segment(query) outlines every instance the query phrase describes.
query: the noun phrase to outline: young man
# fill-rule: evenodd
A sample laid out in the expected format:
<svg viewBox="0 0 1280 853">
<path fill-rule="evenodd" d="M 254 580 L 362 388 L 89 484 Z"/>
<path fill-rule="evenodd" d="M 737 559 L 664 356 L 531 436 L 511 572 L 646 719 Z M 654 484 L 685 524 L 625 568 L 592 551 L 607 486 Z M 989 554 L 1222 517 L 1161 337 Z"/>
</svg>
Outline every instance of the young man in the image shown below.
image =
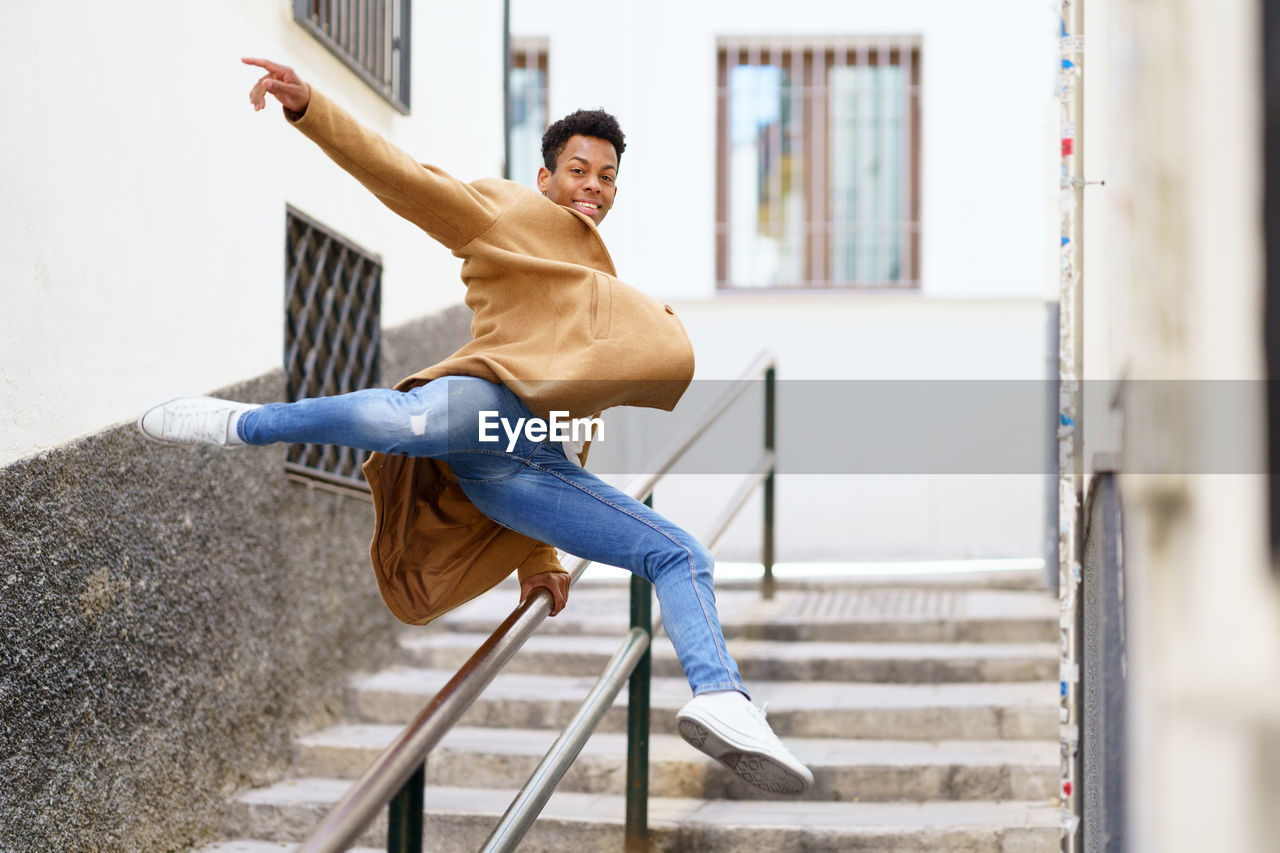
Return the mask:
<svg viewBox="0 0 1280 853">
<path fill-rule="evenodd" d="M 423 624 L 494 586 L 516 568 L 523 598 L 540 586 L 551 592 L 554 616 L 567 602 L 568 578 L 554 549 L 633 571 L 655 584 L 663 621 L 695 696 L 676 715 L 681 736 L 752 783 L 774 793 L 803 793 L 812 786 L 812 775 L 773 734 L 761 711 L 751 703 L 717 620 L 710 553 L 684 530 L 582 468 L 586 449 L 524 431 L 494 443 L 485 423 L 519 424 L 524 419 L 586 420 L 618 404 L 673 409 L 693 376 L 693 350 L 672 309 L 619 281 L 597 228 L 613 205 L 624 136 L 613 117 L 601 111 L 579 111 L 552 125 L 544 137 L 537 191 L 495 178 L 463 184 L 435 167 L 422 164 L 363 126 L 284 66 L 266 60 L 244 59 L 267 72 L 251 89 L 250 101 L 260 111 L 269 93 L 283 105 L 286 118 L 389 207 L 462 257 L 467 304 L 474 312 L 471 341 L 445 360 L 402 380 L 394 389 L 369 389 L 339 396 L 256 406 L 203 397 L 175 399 L 145 412 L 138 426 L 151 439 L 174 444 L 263 445 L 275 442 L 328 443 L 373 451 L 364 471 L 374 498 L 376 527 L 370 553 L 382 595 L 392 612 L 406 623 Z"/>
</svg>

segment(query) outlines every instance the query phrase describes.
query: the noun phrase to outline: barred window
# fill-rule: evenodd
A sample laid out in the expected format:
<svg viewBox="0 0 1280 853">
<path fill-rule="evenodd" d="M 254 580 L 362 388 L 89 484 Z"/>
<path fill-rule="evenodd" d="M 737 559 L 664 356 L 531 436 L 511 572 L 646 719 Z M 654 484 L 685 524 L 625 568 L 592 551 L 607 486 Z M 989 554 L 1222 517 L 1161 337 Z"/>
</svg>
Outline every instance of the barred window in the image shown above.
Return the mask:
<svg viewBox="0 0 1280 853">
<path fill-rule="evenodd" d="M 284 366 L 287 400 L 336 395 L 379 385 L 381 259 L 289 206 L 286 212 L 286 301 Z M 287 449 L 286 468 L 289 472 L 335 484 L 368 490 L 360 469 L 369 454 L 356 449 L 324 445 L 294 444 Z"/>
<path fill-rule="evenodd" d="M 545 40 L 519 40 L 513 43 L 509 86 L 510 90 L 512 166 L 510 173 L 512 180 L 530 186 L 535 186 L 539 167 L 543 165 L 541 154 L 541 139 L 548 125 L 548 48 Z"/>
<path fill-rule="evenodd" d="M 410 106 L 410 0 L 293 0 L 294 19 L 339 58 L 367 84 L 402 113 L 408 114 Z"/>
<path fill-rule="evenodd" d="M 920 50 L 911 39 L 872 39 L 831 42 L 721 42 L 718 58 L 717 286 L 721 288 L 915 288 L 919 286 L 920 132 Z"/>
</svg>

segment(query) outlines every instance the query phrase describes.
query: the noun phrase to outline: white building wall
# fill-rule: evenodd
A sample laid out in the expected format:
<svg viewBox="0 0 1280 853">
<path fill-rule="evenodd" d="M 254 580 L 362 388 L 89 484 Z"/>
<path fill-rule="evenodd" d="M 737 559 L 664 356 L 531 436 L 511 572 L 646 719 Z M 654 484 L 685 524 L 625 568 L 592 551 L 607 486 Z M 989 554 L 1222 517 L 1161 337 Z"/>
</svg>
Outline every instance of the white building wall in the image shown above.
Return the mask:
<svg viewBox="0 0 1280 853">
<path fill-rule="evenodd" d="M 673 301 L 694 342 L 701 379 L 733 378 L 764 348 L 778 355 L 778 379 L 824 380 L 834 385 L 842 380 L 1039 380 L 1046 374 L 1045 307 L 1039 300 L 930 298 L 898 294 L 776 294 Z M 1030 557 L 1041 556 L 1046 480 L 1036 475 L 856 475 L 780 476 L 777 515 L 779 553 L 784 560 L 914 560 Z M 708 500 L 708 483 L 685 482 L 662 493 L 662 509 L 699 532 L 712 522 L 715 511 L 733 493 L 731 483 L 709 487 L 723 500 Z M 723 556 L 730 559 L 756 558 L 760 513 L 751 508 L 726 539 Z M 829 447 L 832 471 L 848 471 L 849 448 Z M 806 412 L 784 411 L 778 418 L 806 418 Z"/>
<path fill-rule="evenodd" d="M 279 367 L 282 353 L 285 204 L 293 205 L 383 258 L 383 324 L 390 326 L 461 301 L 456 259 L 388 211 L 281 119 L 278 104 L 255 114 L 246 97 L 258 70 L 240 64 L 241 55 L 263 56 L 292 65 L 300 75 L 423 160 L 438 162 L 467 179 L 501 172 L 501 6 L 496 3 L 419 5 L 413 18 L 411 115 L 402 117 L 293 20 L 290 1 L 192 3 L 140 0 L 129 4 L 17 2 L 0 6 L 0 199 L 0 465 L 128 419 L 166 394 L 206 392 Z"/>
<path fill-rule="evenodd" d="M 779 379 L 1039 379 L 1047 374 L 1045 300 L 1056 298 L 1057 20 L 1052 5 L 999 0 L 966 5 L 930 0 L 908 3 L 836 2 L 647 2 L 582 6 L 560 0 L 513 0 L 512 28 L 521 36 L 546 38 L 549 45 L 549 109 L 552 120 L 580 107 L 603 107 L 617 115 L 627 136 L 616 205 L 602 229 L 623 278 L 673 303 L 694 340 L 700 380 L 734 377 L 761 348 L 779 356 Z M 921 288 L 919 292 L 716 293 L 715 285 L 716 40 L 827 36 L 916 36 L 921 44 Z M 831 477 L 785 477 L 779 486 L 779 543 L 784 559 L 858 559 L 1038 556 L 1042 548 L 1045 485 L 1042 477 Z M 664 490 L 661 508 L 696 531 L 712 520 L 706 491 L 731 493 L 732 484 L 702 482 Z M 724 546 L 730 558 L 755 554 L 758 514 L 751 509 Z"/>
</svg>

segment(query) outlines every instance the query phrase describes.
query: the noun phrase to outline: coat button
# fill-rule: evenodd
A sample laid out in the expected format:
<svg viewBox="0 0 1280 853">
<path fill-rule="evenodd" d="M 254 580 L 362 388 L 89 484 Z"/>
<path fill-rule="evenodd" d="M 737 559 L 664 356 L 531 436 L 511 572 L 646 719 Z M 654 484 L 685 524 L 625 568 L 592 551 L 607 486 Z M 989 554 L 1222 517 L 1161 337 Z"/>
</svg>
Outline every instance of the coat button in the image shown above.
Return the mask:
<svg viewBox="0 0 1280 853">
<path fill-rule="evenodd" d="M 675 314 L 672 308 L 667 304 L 663 304 L 663 307 L 667 313 L 671 314 Z"/>
</svg>

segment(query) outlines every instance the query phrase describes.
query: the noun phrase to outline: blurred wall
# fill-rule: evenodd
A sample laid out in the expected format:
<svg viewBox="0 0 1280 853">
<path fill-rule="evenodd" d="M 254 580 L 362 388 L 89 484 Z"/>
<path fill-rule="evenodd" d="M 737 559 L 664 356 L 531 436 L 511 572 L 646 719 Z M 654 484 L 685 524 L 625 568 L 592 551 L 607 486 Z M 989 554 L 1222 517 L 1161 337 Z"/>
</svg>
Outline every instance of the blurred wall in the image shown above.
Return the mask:
<svg viewBox="0 0 1280 853">
<path fill-rule="evenodd" d="M 1268 549 L 1264 383 L 1235 383 L 1245 392 L 1230 411 L 1214 411 L 1194 389 L 1263 378 L 1262 103 L 1260 4 L 1241 2 L 1210 4 L 1187 0 L 1156 5 L 1128 0 L 1090 0 L 1086 7 L 1085 173 L 1107 185 L 1086 195 L 1084 354 L 1087 377 L 1161 381 L 1162 395 L 1121 395 L 1112 410 L 1086 410 L 1086 455 L 1118 451 L 1124 523 L 1123 559 L 1128 717 L 1129 850 L 1272 852 L 1280 842 L 1275 811 L 1280 736 L 1280 583 Z M 1155 448 L 1177 462 L 1164 474 L 1142 474 L 1139 464 Z M 1246 463 L 1226 472 L 1216 465 L 1225 446 Z"/>
</svg>

